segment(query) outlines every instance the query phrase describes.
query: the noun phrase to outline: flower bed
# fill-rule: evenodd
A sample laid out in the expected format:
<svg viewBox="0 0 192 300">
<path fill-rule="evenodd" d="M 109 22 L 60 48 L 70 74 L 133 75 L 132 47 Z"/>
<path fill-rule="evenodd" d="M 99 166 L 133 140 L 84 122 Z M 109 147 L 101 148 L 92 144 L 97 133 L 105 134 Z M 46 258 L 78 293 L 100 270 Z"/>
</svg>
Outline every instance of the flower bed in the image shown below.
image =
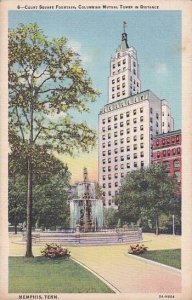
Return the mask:
<svg viewBox="0 0 192 300">
<path fill-rule="evenodd" d="M 53 243 L 49 244 L 46 244 L 45 248 L 41 250 L 41 254 L 46 257 L 54 259 L 52 258 L 66 258 L 70 257 L 70 251 L 66 248 L 64 248 L 60 245 Z"/>
<path fill-rule="evenodd" d="M 137 255 L 142 254 L 146 252 L 148 247 L 147 247 L 142 244 L 142 245 L 137 244 L 135 245 L 130 245 L 130 247 L 128 251 L 129 254 L 132 254 Z"/>
</svg>

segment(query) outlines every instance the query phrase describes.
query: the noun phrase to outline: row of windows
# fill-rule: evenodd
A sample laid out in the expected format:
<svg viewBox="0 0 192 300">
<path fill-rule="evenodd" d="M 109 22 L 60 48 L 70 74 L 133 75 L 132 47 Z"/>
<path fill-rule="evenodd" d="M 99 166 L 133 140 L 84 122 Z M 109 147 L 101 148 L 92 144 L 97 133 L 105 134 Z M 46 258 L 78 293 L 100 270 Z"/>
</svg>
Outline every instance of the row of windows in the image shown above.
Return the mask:
<svg viewBox="0 0 192 300">
<path fill-rule="evenodd" d="M 180 160 L 174 160 L 173 163 L 174 168 L 176 168 L 176 169 L 181 167 L 181 163 Z M 169 161 L 164 161 L 163 164 L 167 169 L 168 170 L 169 170 L 171 166 L 171 162 Z"/>
<path fill-rule="evenodd" d="M 157 155 L 156 153 L 157 158 L 160 158 L 161 156 L 164 157 L 170 157 L 172 155 L 181 154 L 181 148 L 179 147 L 177 148 L 175 148 L 171 150 L 171 149 L 161 151 L 157 151 Z"/>
<path fill-rule="evenodd" d="M 157 146 L 162 145 L 167 145 L 174 144 L 180 141 L 180 136 L 178 135 L 176 136 L 170 137 L 161 139 L 157 139 L 155 142 L 156 147 Z"/>
<path fill-rule="evenodd" d="M 118 154 L 120 151 L 122 153 L 126 150 L 128 152 L 130 151 L 131 147 L 129 146 L 125 147 L 121 147 L 119 152 L 119 149 L 117 148 L 115 148 L 113 152 L 114 154 Z M 107 150 L 109 151 L 102 151 L 102 156 L 105 157 L 107 153 L 109 155 L 113 154 L 112 153 L 112 150 Z M 133 145 L 133 150 L 137 150 L 138 145 L 137 147 L 137 145 Z M 140 147 L 140 148 L 144 148 L 144 146 L 141 142 Z"/>
<path fill-rule="evenodd" d="M 112 177 L 116 179 L 118 179 L 119 175 L 118 173 L 115 173 L 113 177 L 112 174 L 108 174 L 107 176 L 105 175 L 102 176 L 102 180 L 104 181 L 108 178 L 109 181 L 110 179 L 111 181 Z M 141 161 L 140 164 L 138 162 L 134 162 L 133 166 L 135 167 L 133 168 L 136 168 L 140 166 L 142 169 L 144 166 L 144 161 Z M 124 173 L 120 173 L 120 177 L 123 178 L 124 178 L 125 174 Z M 130 167 L 130 163 L 127 163 L 126 168 L 127 166 L 127 169 L 130 169 L 131 165 Z M 123 164 L 122 164 L 120 168 L 122 170 L 126 167 Z"/>
<path fill-rule="evenodd" d="M 112 79 L 111 83 L 112 81 L 112 84 L 115 84 L 115 80 L 117 83 L 120 82 L 121 78 L 124 82 L 126 76 L 124 75 L 120 77 L 117 77 L 116 81 L 115 79 Z"/>
<path fill-rule="evenodd" d="M 124 127 L 126 123 L 127 127 L 128 126 L 131 124 L 131 120 L 129 119 L 125 122 L 127 123 L 123 122 L 120 122 L 119 125 L 120 127 Z M 102 130 L 104 133 L 107 129 L 109 131 L 113 128 L 111 127 L 113 126 L 109 125 L 106 127 L 102 127 Z M 133 118 L 132 123 L 135 124 L 136 124 L 138 120 L 137 118 Z M 144 117 L 142 115 L 139 119 L 140 122 L 143 122 L 144 121 Z M 114 123 L 114 129 L 117 129 L 118 127 L 118 123 Z M 156 122 L 156 126 L 158 127 L 158 122 Z"/>
<path fill-rule="evenodd" d="M 108 172 L 112 171 L 113 168 L 110 166 L 107 167 L 109 168 L 103 167 L 102 169 L 103 173 L 105 173 L 107 169 Z M 119 168 L 119 166 L 117 165 L 116 166 L 115 164 L 114 169 L 116 172 Z M 127 165 L 127 168 L 130 168 L 130 163 L 128 161 Z M 122 169 L 124 169 L 124 164 L 121 164 L 120 167 Z M 134 157 L 132 158 L 137 158 L 137 154 L 132 156 Z M 121 161 L 124 161 L 124 157 L 121 157 Z M 142 157 L 145 155 L 143 154 L 139 155 Z M 137 162 L 134 162 L 134 164 L 137 164 Z M 142 165 L 143 167 L 143 163 L 142 161 Z M 130 157 L 129 158 L 130 160 Z"/>
<path fill-rule="evenodd" d="M 121 72 L 121 71 L 125 71 L 126 69 L 126 67 L 121 68 L 123 69 L 118 69 L 117 71 L 113 71 L 112 74 L 113 75 L 115 75 Z"/>
<path fill-rule="evenodd" d="M 109 117 L 106 119 L 102 119 L 102 124 L 106 124 L 106 122 L 110 123 L 112 120 L 117 121 L 119 120 L 117 119 L 124 119 L 125 116 L 128 117 L 132 116 L 130 115 L 132 114 L 136 116 L 138 113 L 142 113 L 144 112 L 144 108 L 142 107 L 139 109 L 135 109 L 131 112 L 132 111 L 125 112 L 127 113 L 122 113 L 119 115 L 114 115 L 114 117 Z"/>
<path fill-rule="evenodd" d="M 120 67 L 123 63 L 124 66 L 126 63 L 126 59 L 122 59 L 124 60 L 118 61 L 118 63 L 114 64 L 116 63 L 113 63 L 112 68 L 115 69 L 116 67 Z"/>
<path fill-rule="evenodd" d="M 135 141 L 139 140 L 139 136 L 138 138 L 136 135 L 133 137 L 133 141 Z M 143 140 L 144 139 L 144 135 L 142 134 L 140 134 L 140 140 Z M 102 135 L 102 140 L 104 141 L 106 140 L 106 136 L 104 135 Z M 116 145 L 118 144 L 118 140 L 114 140 L 114 144 L 112 145 Z M 113 144 L 112 143 L 111 141 L 108 141 L 108 145 L 109 147 Z M 120 136 L 124 135 L 124 131 L 122 131 L 124 130 L 120 131 Z M 116 131 L 114 134 L 114 137 L 118 137 L 118 133 Z M 123 138 L 121 139 L 120 140 L 121 145 L 123 142 L 124 144 L 124 139 Z M 130 142 L 130 137 L 127 137 L 126 141 L 129 142 Z M 111 133 L 109 133 L 108 136 L 109 139 L 111 139 Z M 143 126 L 140 126 L 140 130 L 142 131 L 143 130 Z M 127 130 L 127 134 L 131 133 L 130 132 L 130 130 Z M 105 143 L 101 144 L 104 145 L 105 145 Z M 152 134 L 151 137 L 153 137 Z M 105 146 L 104 147 L 105 149 Z"/>
<path fill-rule="evenodd" d="M 113 146 L 116 145 L 114 146 L 118 145 L 118 141 L 116 139 L 113 144 L 111 141 L 110 140 L 107 144 L 107 145 L 105 144 L 107 143 L 103 143 L 102 146 L 103 149 L 107 146 L 109 147 L 111 147 L 113 145 Z M 124 144 L 125 143 L 125 139 L 123 138 L 124 139 L 120 139 L 120 144 Z M 126 139 L 127 143 L 131 142 L 130 141 L 130 137 L 129 137 Z M 142 143 L 140 143 L 140 147 L 143 148 L 144 148 L 144 144 Z M 135 144 L 133 146 L 134 149 L 137 149 L 137 146 L 139 145 Z M 121 149 L 124 149 L 124 146 L 123 148 L 119 148 L 123 151 L 120 152 L 124 151 Z M 143 138 L 142 139 L 143 141 Z"/>
</svg>

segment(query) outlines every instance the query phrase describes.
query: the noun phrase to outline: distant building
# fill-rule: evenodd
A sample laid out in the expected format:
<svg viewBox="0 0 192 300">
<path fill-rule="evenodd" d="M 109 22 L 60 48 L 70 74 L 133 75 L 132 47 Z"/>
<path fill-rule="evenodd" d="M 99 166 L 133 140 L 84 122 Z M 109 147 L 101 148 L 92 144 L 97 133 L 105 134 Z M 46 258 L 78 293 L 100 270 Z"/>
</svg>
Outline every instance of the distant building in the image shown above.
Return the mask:
<svg viewBox="0 0 192 300">
<path fill-rule="evenodd" d="M 167 173 L 171 176 L 176 176 L 179 186 L 181 187 L 182 162 L 181 156 L 182 148 L 181 150 L 182 135 L 181 130 L 178 130 L 174 131 L 163 134 L 158 135 L 154 137 L 153 142 L 153 155 L 152 162 L 155 163 L 160 163 L 165 165 Z"/>
<path fill-rule="evenodd" d="M 109 89 L 108 96 L 109 94 L 108 102 L 101 110 L 99 116 L 99 183 L 103 190 L 104 203 L 105 207 L 115 206 L 113 198 L 118 191 L 122 181 L 128 172 L 139 168 L 148 166 L 151 162 L 153 141 L 154 136 L 166 132 L 174 130 L 174 123 L 168 103 L 166 100 L 158 98 L 151 90 L 141 91 L 141 83 L 139 75 L 139 67 L 136 50 L 132 47 L 128 47 L 127 34 L 123 32 L 121 44 L 117 49 L 114 56 L 111 58 L 110 67 L 110 72 L 108 88 Z"/>
</svg>

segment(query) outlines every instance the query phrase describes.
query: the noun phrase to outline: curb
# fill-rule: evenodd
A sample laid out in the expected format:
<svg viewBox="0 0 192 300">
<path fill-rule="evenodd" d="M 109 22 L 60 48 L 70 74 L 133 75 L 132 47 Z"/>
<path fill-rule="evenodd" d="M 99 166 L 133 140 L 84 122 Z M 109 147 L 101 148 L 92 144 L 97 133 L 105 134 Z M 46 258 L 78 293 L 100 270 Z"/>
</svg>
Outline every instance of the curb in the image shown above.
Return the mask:
<svg viewBox="0 0 192 300">
<path fill-rule="evenodd" d="M 147 259 L 136 255 L 130 254 L 125 254 L 125 256 L 134 257 L 134 258 L 145 262 L 148 263 L 162 267 L 175 272 L 179 274 L 177 275 L 181 275 L 182 270 L 166 265 L 158 262 Z"/>
<path fill-rule="evenodd" d="M 104 283 L 112 290 L 115 292 L 113 293 L 119 294 L 121 293 L 120 290 L 119 290 L 113 285 L 108 281 L 105 279 L 100 275 L 98 273 L 91 269 L 83 263 L 82 263 L 76 259 L 71 256 L 71 259 L 80 265 L 84 268 L 86 269 L 98 278 Z"/>
</svg>

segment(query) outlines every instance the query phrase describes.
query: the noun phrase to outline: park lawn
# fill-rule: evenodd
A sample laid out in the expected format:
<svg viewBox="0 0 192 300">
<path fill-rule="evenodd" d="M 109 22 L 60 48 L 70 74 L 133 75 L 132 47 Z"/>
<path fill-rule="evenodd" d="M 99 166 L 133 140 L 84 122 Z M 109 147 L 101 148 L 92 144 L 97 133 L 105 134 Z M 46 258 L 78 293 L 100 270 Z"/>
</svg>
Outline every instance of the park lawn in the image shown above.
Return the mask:
<svg viewBox="0 0 192 300">
<path fill-rule="evenodd" d="M 108 286 L 87 270 L 85 269 L 77 263 L 70 259 L 56 259 L 52 260 L 41 256 L 33 258 L 17 257 L 9 257 L 9 292 L 12 293 L 114 293 Z"/>
<path fill-rule="evenodd" d="M 154 261 L 176 268 L 181 269 L 181 249 L 168 249 L 164 250 L 158 250 L 148 251 L 143 254 L 141 254 L 141 257 Z"/>
</svg>

